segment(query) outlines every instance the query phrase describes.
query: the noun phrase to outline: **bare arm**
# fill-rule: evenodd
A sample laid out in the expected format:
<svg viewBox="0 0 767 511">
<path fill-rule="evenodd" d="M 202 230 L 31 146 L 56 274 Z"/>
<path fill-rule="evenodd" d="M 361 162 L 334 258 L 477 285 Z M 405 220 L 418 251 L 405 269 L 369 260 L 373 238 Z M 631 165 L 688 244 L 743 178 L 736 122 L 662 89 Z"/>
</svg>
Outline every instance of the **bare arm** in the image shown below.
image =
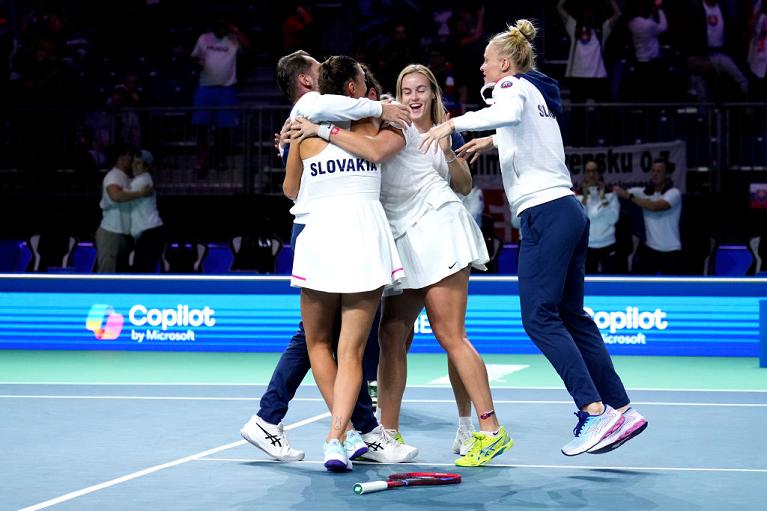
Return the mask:
<svg viewBox="0 0 767 511">
<path fill-rule="evenodd" d="M 484 34 L 484 22 L 485 8 L 483 4 L 477 11 L 477 18 L 473 33 L 461 39 L 460 43 L 462 46 L 470 44 L 481 40 Z"/>
<path fill-rule="evenodd" d="M 245 49 L 245 50 L 249 50 L 252 46 L 252 45 L 248 37 L 239 30 L 235 25 L 231 24 L 229 27 L 230 33 L 234 34 L 241 47 Z"/>
<path fill-rule="evenodd" d="M 439 141 L 439 146 L 446 160 L 450 177 L 450 185 L 453 190 L 463 195 L 467 195 L 472 190 L 472 176 L 468 164 L 465 159 L 458 157 L 451 148 L 451 137 L 447 136 Z"/>
<path fill-rule="evenodd" d="M 667 210 L 672 207 L 670 203 L 664 199 L 653 200 L 653 199 L 637 197 L 632 193 L 618 186 L 615 186 L 612 191 L 620 197 L 629 200 L 641 208 L 650 211 L 654 211 L 654 212 Z"/>
<path fill-rule="evenodd" d="M 286 197 L 292 200 L 295 200 L 300 190 L 300 185 L 303 169 L 303 163 L 301 157 L 301 142 L 297 139 L 291 141 L 286 167 L 285 177 L 283 183 L 283 192 Z"/>
<path fill-rule="evenodd" d="M 613 14 L 612 15 L 609 19 L 610 25 L 614 25 L 620 17 L 622 13 L 616 1 L 617 0 L 610 0 L 611 6 L 613 10 Z"/>
<path fill-rule="evenodd" d="M 406 146 L 404 136 L 399 129 L 387 128 L 383 129 L 373 136 L 354 132 L 334 127 L 329 136 L 330 142 L 354 155 L 375 163 L 379 163 L 389 158 Z M 302 140 L 307 137 L 317 136 L 319 126 L 304 118 L 296 118 L 291 127 L 294 140 Z"/>
<path fill-rule="evenodd" d="M 567 0 L 559 0 L 558 4 L 557 5 L 557 10 L 562 18 L 565 19 L 569 17 L 570 17 L 569 13 L 565 10 L 564 5 L 566 1 Z"/>
<path fill-rule="evenodd" d="M 148 185 L 137 191 L 132 191 L 126 190 L 116 184 L 106 186 L 106 192 L 111 200 L 118 203 L 125 202 L 152 195 L 153 191 L 153 186 Z"/>
<path fill-rule="evenodd" d="M 404 148 L 406 144 L 404 136 L 400 130 L 392 128 L 383 128 L 377 135 L 373 136 L 359 134 L 348 130 L 338 129 L 331 132 L 330 140 L 332 143 L 356 156 L 363 158 L 374 163 L 380 163 L 392 157 Z"/>
<path fill-rule="evenodd" d="M 480 154 L 493 148 L 494 145 L 492 136 L 477 138 L 473 139 L 465 144 L 456 151 L 456 154 L 461 158 L 467 159 L 471 158 L 469 163 L 473 163 L 478 159 Z"/>
</svg>

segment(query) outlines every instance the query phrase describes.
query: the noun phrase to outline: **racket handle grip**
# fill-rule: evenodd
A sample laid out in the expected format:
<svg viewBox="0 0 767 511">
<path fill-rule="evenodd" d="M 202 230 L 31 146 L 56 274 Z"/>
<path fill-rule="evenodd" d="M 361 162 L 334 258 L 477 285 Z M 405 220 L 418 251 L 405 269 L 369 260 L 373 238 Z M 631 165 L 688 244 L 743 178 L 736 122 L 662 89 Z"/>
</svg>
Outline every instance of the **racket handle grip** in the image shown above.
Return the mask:
<svg viewBox="0 0 767 511">
<path fill-rule="evenodd" d="M 358 495 L 380 491 L 388 489 L 388 485 L 387 481 L 370 481 L 372 482 L 356 483 L 354 486 L 354 493 Z"/>
</svg>

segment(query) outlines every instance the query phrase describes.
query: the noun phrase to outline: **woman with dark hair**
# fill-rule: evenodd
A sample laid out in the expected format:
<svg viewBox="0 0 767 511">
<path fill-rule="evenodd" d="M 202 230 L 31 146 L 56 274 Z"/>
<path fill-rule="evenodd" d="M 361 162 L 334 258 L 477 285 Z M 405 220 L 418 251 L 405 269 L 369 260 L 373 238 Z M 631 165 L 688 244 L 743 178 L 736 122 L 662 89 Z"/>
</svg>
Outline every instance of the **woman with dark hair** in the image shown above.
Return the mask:
<svg viewBox="0 0 767 511">
<path fill-rule="evenodd" d="M 345 471 L 352 468 L 350 459 L 368 452 L 365 444 L 350 456 L 343 446 L 352 412 L 362 381 L 362 355 L 384 286 L 394 284 L 403 277 L 403 269 L 380 201 L 381 175 L 379 165 L 353 156 L 342 149 L 317 138 L 300 141 L 294 137 L 291 143 L 283 190 L 292 200 L 301 192 L 304 210 L 308 213 L 304 228 L 296 237 L 291 285 L 301 288 L 301 311 L 312 372 L 319 388 L 332 413 L 331 427 L 324 446 L 324 464 L 329 471 Z M 319 67 L 319 89 L 324 94 L 341 94 L 356 98 L 363 97 L 367 91 L 362 68 L 350 57 L 331 57 Z M 369 134 L 378 133 L 378 120 L 369 118 L 354 123 L 354 129 Z M 334 322 L 339 310 L 341 318 L 337 349 L 334 350 Z"/>
</svg>

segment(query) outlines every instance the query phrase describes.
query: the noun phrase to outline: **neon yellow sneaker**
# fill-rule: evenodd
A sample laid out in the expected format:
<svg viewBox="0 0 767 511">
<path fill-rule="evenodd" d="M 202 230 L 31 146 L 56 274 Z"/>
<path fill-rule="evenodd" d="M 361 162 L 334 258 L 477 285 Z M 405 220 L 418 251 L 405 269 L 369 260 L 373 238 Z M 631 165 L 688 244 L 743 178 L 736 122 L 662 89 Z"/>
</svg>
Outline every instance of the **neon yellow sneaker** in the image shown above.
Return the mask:
<svg viewBox="0 0 767 511">
<path fill-rule="evenodd" d="M 490 437 L 480 432 L 473 432 L 474 441 L 467 454 L 455 460 L 456 466 L 471 467 L 484 465 L 494 458 L 509 449 L 513 444 L 513 440 L 508 436 L 504 427 L 499 428 L 498 435 Z"/>
<path fill-rule="evenodd" d="M 405 442 L 403 437 L 398 430 L 392 429 L 386 429 L 386 432 L 395 440 L 401 445 L 405 445 Z"/>
</svg>

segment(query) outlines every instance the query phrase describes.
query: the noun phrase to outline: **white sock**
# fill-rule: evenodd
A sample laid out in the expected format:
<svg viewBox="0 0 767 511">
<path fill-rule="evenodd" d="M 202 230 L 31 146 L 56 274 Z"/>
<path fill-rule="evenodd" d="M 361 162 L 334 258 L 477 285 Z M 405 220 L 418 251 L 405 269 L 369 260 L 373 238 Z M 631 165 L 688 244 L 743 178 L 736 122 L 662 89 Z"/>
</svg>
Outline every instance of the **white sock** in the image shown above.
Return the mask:
<svg viewBox="0 0 767 511">
<path fill-rule="evenodd" d="M 489 437 L 492 437 L 497 436 L 500 430 L 500 429 L 493 432 L 491 431 L 482 431 L 480 432 Z"/>
<path fill-rule="evenodd" d="M 458 427 L 464 429 L 473 430 L 472 420 L 471 416 L 466 417 L 460 416 L 458 418 Z"/>
</svg>

